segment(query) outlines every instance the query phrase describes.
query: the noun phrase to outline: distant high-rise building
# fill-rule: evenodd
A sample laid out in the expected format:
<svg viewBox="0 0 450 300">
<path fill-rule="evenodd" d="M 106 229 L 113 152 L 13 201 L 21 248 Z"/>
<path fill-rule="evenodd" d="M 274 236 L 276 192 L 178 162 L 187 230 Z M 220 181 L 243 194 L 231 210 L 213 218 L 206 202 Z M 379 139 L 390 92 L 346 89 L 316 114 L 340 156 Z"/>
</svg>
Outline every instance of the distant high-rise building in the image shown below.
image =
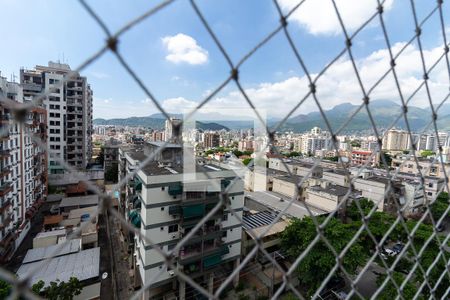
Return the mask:
<svg viewBox="0 0 450 300">
<path fill-rule="evenodd" d="M 203 135 L 203 143 L 205 148 L 207 149 L 212 148 L 219 147 L 220 143 L 220 137 L 219 133 L 213 132 L 205 132 Z"/>
<path fill-rule="evenodd" d="M 44 201 L 47 195 L 47 162 L 46 143 L 47 139 L 46 126 L 46 110 L 39 106 L 29 108 L 21 123 L 14 119 L 13 115 L 16 110 L 23 108 L 23 89 L 18 83 L 8 82 L 6 78 L 0 77 L 0 95 L 2 99 L 0 103 L 0 224 L 0 263 L 8 260 L 21 243 L 31 227 L 30 219 Z"/>
<path fill-rule="evenodd" d="M 166 120 L 165 122 L 164 141 L 166 141 L 174 143 L 176 143 L 180 142 L 175 139 L 181 138 L 181 132 L 179 132 L 179 136 L 176 136 L 175 132 L 174 134 L 174 129 L 177 125 L 181 124 L 181 120 L 180 119 L 171 117 L 171 118 Z"/>
<path fill-rule="evenodd" d="M 385 135 L 383 139 L 383 144 L 382 148 L 385 150 L 406 150 L 410 149 L 411 145 L 411 142 L 410 137 L 408 131 L 395 129 L 390 129 Z"/>
<path fill-rule="evenodd" d="M 78 168 L 85 168 L 90 161 L 92 154 L 92 141 L 91 136 L 93 132 L 92 114 L 93 94 L 92 90 L 86 79 L 77 72 L 72 71 L 68 65 L 59 63 L 49 62 L 48 66 L 42 66 L 38 65 L 32 70 L 21 69 L 20 78 L 23 89 L 25 101 L 30 101 L 43 92 L 49 95 L 42 99 L 42 102 L 47 111 L 48 126 L 47 133 L 49 137 L 49 168 L 51 173 L 64 173 L 64 168 L 57 159 L 57 157 L 67 162 L 68 164 Z"/>
</svg>

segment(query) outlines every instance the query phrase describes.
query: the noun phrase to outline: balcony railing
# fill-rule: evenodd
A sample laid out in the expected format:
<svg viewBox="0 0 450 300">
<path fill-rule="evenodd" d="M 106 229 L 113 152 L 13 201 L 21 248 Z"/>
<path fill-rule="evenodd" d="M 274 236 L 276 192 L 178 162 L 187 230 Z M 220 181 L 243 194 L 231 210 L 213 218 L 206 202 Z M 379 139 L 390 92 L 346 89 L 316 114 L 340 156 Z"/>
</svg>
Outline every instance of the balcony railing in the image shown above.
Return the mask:
<svg viewBox="0 0 450 300">
<path fill-rule="evenodd" d="M 12 191 L 12 185 L 10 183 L 6 183 L 0 186 L 0 197 L 2 197 L 6 195 L 8 193 Z"/>
</svg>

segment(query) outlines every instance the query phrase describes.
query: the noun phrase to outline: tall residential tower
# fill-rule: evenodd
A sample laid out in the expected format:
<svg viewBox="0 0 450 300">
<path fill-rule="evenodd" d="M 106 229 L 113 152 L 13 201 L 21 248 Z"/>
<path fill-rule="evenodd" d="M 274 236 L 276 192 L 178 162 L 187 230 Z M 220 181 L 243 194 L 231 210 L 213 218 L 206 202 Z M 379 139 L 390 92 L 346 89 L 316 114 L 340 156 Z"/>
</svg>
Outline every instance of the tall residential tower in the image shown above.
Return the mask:
<svg viewBox="0 0 450 300">
<path fill-rule="evenodd" d="M 50 173 L 64 173 L 64 168 L 58 160 L 58 157 L 74 167 L 81 169 L 85 168 L 91 159 L 92 153 L 92 143 L 91 136 L 93 132 L 92 115 L 93 93 L 91 88 L 87 81 L 87 78 L 82 76 L 77 72 L 72 71 L 68 65 L 59 63 L 49 62 L 48 66 L 42 66 L 38 65 L 32 70 L 21 69 L 20 76 L 25 101 L 30 101 L 35 97 L 41 93 L 45 93 L 47 96 L 41 100 L 48 113 L 48 127 L 47 131 L 49 138 L 49 165 Z"/>
</svg>

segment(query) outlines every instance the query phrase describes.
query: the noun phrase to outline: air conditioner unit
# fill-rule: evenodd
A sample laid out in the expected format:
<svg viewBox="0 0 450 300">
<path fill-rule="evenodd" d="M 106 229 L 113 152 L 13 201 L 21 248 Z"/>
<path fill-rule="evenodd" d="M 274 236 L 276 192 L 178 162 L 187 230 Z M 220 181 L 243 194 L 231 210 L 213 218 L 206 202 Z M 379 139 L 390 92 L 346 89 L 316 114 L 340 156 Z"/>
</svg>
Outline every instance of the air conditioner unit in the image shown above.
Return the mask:
<svg viewBox="0 0 450 300">
<path fill-rule="evenodd" d="M 175 275 L 173 274 L 175 274 L 173 270 L 172 270 L 168 271 L 168 272 L 171 277 Z"/>
</svg>

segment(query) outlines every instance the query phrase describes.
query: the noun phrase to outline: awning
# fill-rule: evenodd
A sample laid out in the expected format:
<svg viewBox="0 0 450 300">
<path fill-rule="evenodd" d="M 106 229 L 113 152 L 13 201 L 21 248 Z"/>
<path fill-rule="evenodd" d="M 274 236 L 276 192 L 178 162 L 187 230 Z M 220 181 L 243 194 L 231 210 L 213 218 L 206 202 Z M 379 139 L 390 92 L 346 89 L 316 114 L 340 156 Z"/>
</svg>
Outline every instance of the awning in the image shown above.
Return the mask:
<svg viewBox="0 0 450 300">
<path fill-rule="evenodd" d="M 140 228 L 141 224 L 141 219 L 140 212 L 137 210 L 131 210 L 129 214 L 129 219 L 130 221 L 136 228 Z"/>
<path fill-rule="evenodd" d="M 214 255 L 207 257 L 203 260 L 203 264 L 204 268 L 206 268 L 214 266 L 220 264 L 222 260 L 222 256 L 221 254 L 218 254 Z"/>
<path fill-rule="evenodd" d="M 183 190 L 182 184 L 180 183 L 173 183 L 169 185 L 168 192 L 171 196 L 174 196 L 182 194 Z"/>
<path fill-rule="evenodd" d="M 204 215 L 205 211 L 205 204 L 199 204 L 195 205 L 183 206 L 183 217 L 185 218 L 189 218 L 200 217 Z"/>
</svg>

